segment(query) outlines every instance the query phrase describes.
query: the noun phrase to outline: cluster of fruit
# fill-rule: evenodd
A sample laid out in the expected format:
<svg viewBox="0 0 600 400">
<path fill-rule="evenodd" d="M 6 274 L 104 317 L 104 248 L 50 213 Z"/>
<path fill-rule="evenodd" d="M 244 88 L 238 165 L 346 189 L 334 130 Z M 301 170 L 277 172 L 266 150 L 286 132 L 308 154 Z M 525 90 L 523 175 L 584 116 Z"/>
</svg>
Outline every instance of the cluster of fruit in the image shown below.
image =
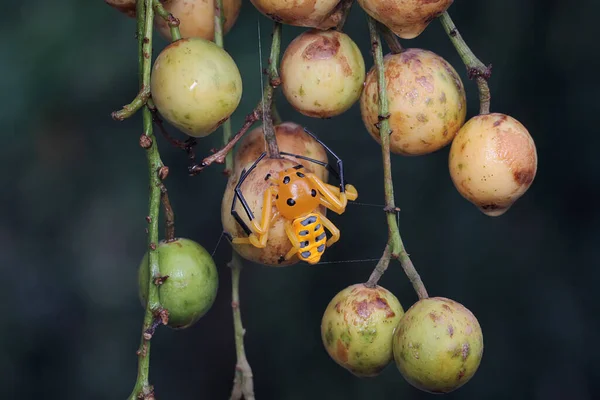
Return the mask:
<svg viewBox="0 0 600 400">
<path fill-rule="evenodd" d="M 383 64 L 389 109 L 390 151 L 407 157 L 430 154 L 450 145 L 448 170 L 458 192 L 488 216 L 498 216 L 506 212 L 530 187 L 537 172 L 537 156 L 535 144 L 527 129 L 513 117 L 501 113 L 481 114 L 467 120 L 466 92 L 459 74 L 444 58 L 426 49 L 410 48 L 385 55 Z M 323 342 L 332 359 L 358 376 L 375 376 L 394 359 L 403 376 L 414 386 L 429 392 L 444 393 L 454 390 L 468 381 L 477 370 L 483 353 L 483 339 L 479 323 L 470 311 L 455 301 L 440 297 L 421 299 L 405 312 L 397 298 L 383 287 L 358 284 L 344 289 L 333 298 L 324 313 L 321 326 Z M 329 118 L 341 115 L 358 102 L 366 131 L 379 143 L 379 91 L 375 66 L 367 72 L 361 52 L 349 35 L 335 28 L 343 17 L 345 0 L 297 0 L 292 3 L 275 0 L 251 0 L 255 7 L 266 16 L 279 23 L 308 28 L 287 46 L 282 58 L 280 72 L 282 92 L 289 103 L 301 114 L 317 118 Z M 169 0 L 162 2 L 165 9 L 179 19 L 182 38 L 166 46 L 157 57 L 152 68 L 151 91 L 153 101 L 161 115 L 172 125 L 191 137 L 204 137 L 214 132 L 238 107 L 242 93 L 242 80 L 236 63 L 227 52 L 213 43 L 214 7 L 210 0 Z M 217 290 L 216 271 L 212 259 L 199 244 L 183 239 L 159 245 L 161 274 L 168 275 L 170 268 L 178 269 L 176 276 L 196 283 L 185 288 L 186 296 L 181 295 L 181 285 L 172 277 L 160 288 L 161 303 L 170 310 L 170 325 L 177 328 L 189 326 L 209 309 Z M 454 0 L 357 0 L 365 12 L 400 38 L 411 39 L 421 34 L 430 23 L 449 8 Z M 246 234 L 230 210 L 243 169 L 253 164 L 265 149 L 264 128 L 258 127 L 244 137 L 235 155 L 235 169 L 230 176 L 222 203 L 222 221 L 224 230 L 239 238 Z M 266 265 L 281 266 L 297 263 L 298 259 L 281 260 L 292 247 L 281 215 L 276 215 L 269 228 L 268 239 L 264 247 L 234 244 L 235 250 L 245 259 Z M 272 184 L 264 177 L 298 165 L 298 158 L 285 156 L 260 163 L 242 186 L 247 204 L 255 215 L 261 214 L 265 192 Z M 327 164 L 328 156 L 322 145 L 292 121 L 275 125 L 276 140 L 281 151 L 315 159 Z M 230 30 L 239 14 L 241 0 L 224 0 L 225 33 Z M 135 15 L 135 0 L 104 0 L 130 15 Z M 303 162 L 304 167 L 324 182 L 328 180 L 329 170 Z M 166 37 L 170 37 L 168 24 L 157 16 L 156 27 Z M 147 268 L 140 268 L 140 283 L 147 282 Z M 145 299 L 147 286 L 141 284 L 141 296 Z M 324 216 L 327 209 L 321 205 L 317 210 Z"/>
</svg>

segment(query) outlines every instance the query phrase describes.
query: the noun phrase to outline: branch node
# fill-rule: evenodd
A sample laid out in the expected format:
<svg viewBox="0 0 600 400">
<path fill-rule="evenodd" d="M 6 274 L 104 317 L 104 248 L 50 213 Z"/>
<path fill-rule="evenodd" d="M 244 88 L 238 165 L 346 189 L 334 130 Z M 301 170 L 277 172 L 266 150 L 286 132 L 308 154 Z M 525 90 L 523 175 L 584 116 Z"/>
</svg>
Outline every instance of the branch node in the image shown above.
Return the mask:
<svg viewBox="0 0 600 400">
<path fill-rule="evenodd" d="M 151 244 L 150 242 L 149 248 L 154 251 L 154 249 L 155 251 L 157 247 L 155 243 L 153 241 Z"/>
<path fill-rule="evenodd" d="M 142 134 L 140 137 L 139 142 L 140 146 L 144 149 L 148 149 L 152 146 L 153 142 L 152 138 L 151 138 L 145 134 Z"/>
<path fill-rule="evenodd" d="M 145 219 L 147 223 L 151 223 L 152 221 L 152 220 L 151 216 L 146 216 Z"/>
<path fill-rule="evenodd" d="M 154 279 L 154 284 L 157 286 L 159 286 L 163 284 L 169 277 L 169 275 L 162 276 L 160 275 L 155 278 Z"/>
<path fill-rule="evenodd" d="M 164 180 L 166 179 L 169 173 L 169 167 L 167 166 L 161 166 L 158 171 L 158 175 L 159 179 Z"/>
<path fill-rule="evenodd" d="M 391 206 L 385 206 L 383 210 L 387 213 L 391 213 L 395 214 L 400 212 L 401 211 L 399 207 Z"/>
</svg>

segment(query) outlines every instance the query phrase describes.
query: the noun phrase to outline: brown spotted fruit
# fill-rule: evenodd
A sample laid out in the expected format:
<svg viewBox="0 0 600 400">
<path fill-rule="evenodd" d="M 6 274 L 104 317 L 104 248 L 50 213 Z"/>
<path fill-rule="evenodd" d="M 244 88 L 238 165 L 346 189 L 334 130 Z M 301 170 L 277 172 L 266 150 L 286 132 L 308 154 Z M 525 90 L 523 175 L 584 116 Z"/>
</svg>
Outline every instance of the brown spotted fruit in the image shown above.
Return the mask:
<svg viewBox="0 0 600 400">
<path fill-rule="evenodd" d="M 482 331 L 478 321 L 471 311 L 458 302 L 442 297 L 435 297 L 420 300 L 408 309 L 398 324 L 393 341 L 393 350 L 396 365 L 403 376 L 410 384 L 421 390 L 432 393 L 448 393 L 461 387 L 473 377 L 481 362 L 484 347 Z"/>
<path fill-rule="evenodd" d="M 388 54 L 384 57 L 385 77 L 389 110 L 389 122 L 392 132 L 390 136 L 390 150 L 394 153 L 406 156 L 416 156 L 432 153 L 450 144 L 466 119 L 466 94 L 462 81 L 453 67 L 444 59 L 431 51 L 414 48 L 410 48 L 398 54 Z M 381 144 L 380 133 L 377 127 L 379 120 L 379 96 L 376 70 L 374 65 L 367 75 L 360 103 L 361 116 L 368 132 L 377 142 Z"/>
<path fill-rule="evenodd" d="M 287 100 L 296 110 L 305 115 L 312 117 L 328 118 L 339 115 L 348 110 L 360 97 L 363 87 L 365 75 L 365 63 L 359 48 L 349 36 L 344 33 L 335 30 L 323 31 L 313 29 L 304 32 L 295 38 L 286 49 L 281 62 L 282 90 Z"/>
<path fill-rule="evenodd" d="M 328 162 L 327 152 L 322 145 L 318 143 L 315 139 L 305 132 L 302 126 L 293 122 L 283 122 L 274 126 L 275 134 L 278 145 L 280 151 L 311 158 L 326 163 Z M 234 157 L 234 164 L 237 170 L 249 167 L 262 153 L 266 151 L 266 146 L 262 125 L 247 133 L 240 142 Z M 322 181 L 327 182 L 329 175 L 328 170 L 324 167 L 312 162 L 288 155 L 281 156 L 296 163 L 309 167 Z"/>
<path fill-rule="evenodd" d="M 208 40 L 214 40 L 215 10 L 214 2 L 210 0 L 163 0 L 162 3 L 165 9 L 180 21 L 179 28 L 182 38 L 195 37 L 199 37 Z M 223 0 L 223 12 L 225 20 L 223 27 L 223 34 L 227 34 L 231 29 L 235 23 L 239 15 L 241 7 L 241 0 Z M 169 25 L 161 16 L 155 15 L 155 22 L 157 29 L 165 39 L 170 40 L 171 38 Z"/>
<path fill-rule="evenodd" d="M 268 266 L 288 266 L 298 263 L 299 259 L 295 256 L 288 260 L 283 260 L 287 253 L 292 249 L 292 245 L 285 231 L 284 218 L 277 214 L 268 232 L 268 239 L 265 248 L 258 248 L 251 244 L 232 243 L 233 249 L 242 257 L 250 261 Z M 289 168 L 296 166 L 300 163 L 285 158 L 275 159 L 265 157 L 256 166 L 240 186 L 241 192 L 258 223 L 262 215 L 264 194 L 268 187 L 273 184 L 270 180 L 264 178 L 269 174 L 273 175 Z M 224 231 L 228 233 L 234 238 L 248 236 L 231 213 L 231 209 L 236 186 L 242 173 L 241 169 L 236 168 L 228 180 L 221 206 L 221 218 Z M 239 199 L 238 200 L 235 209 L 244 222 L 250 227 L 249 219 Z M 302 162 L 309 171 L 314 172 L 312 163 Z M 326 215 L 326 209 L 323 205 L 316 208 L 322 215 Z M 273 214 L 275 215 L 276 208 L 274 204 L 270 204 Z"/>
<path fill-rule="evenodd" d="M 373 18 L 380 22 L 401 38 L 406 39 L 412 39 L 418 36 L 426 29 L 430 22 L 435 19 L 449 8 L 452 4 L 454 0 L 358 0 L 359 5 Z"/>
<path fill-rule="evenodd" d="M 206 249 L 199 244 L 189 239 L 183 238 L 177 238 L 172 241 L 161 241 L 158 245 L 156 250 L 158 254 L 158 265 L 161 277 L 167 277 L 158 287 L 160 304 L 169 312 L 168 326 L 175 329 L 183 329 L 191 326 L 207 313 L 212 306 L 216 297 L 218 288 L 218 273 L 213 259 Z M 140 264 L 138 272 L 139 294 L 142 305 L 146 305 L 148 295 L 149 283 L 148 252 L 146 252 Z"/>
<path fill-rule="evenodd" d="M 250 0 L 259 12 L 275 21 L 288 25 L 301 27 L 312 28 L 328 29 L 336 26 L 339 21 L 339 16 L 341 15 L 340 0 L 296 0 L 292 2 L 284 0 Z"/>
<path fill-rule="evenodd" d="M 449 155 L 449 169 L 451 178 L 456 188 L 462 196 L 475 205 L 487 216 L 501 216 L 529 189 L 536 175 L 538 159 L 535 143 L 525 126 L 513 117 L 499 113 L 474 116 L 463 126 L 452 143 Z"/>
<path fill-rule="evenodd" d="M 104 0 L 105 3 L 118 10 L 130 17 L 135 17 L 136 13 L 136 0 Z"/>
<path fill-rule="evenodd" d="M 321 334 L 323 343 L 327 352 L 335 362 L 358 377 L 372 377 L 378 375 L 393 359 L 393 334 L 404 313 L 403 307 L 395 296 L 388 290 L 380 286 L 370 288 L 362 284 L 356 284 L 348 287 L 338 293 L 329 303 L 322 318 L 321 327 Z"/>
<path fill-rule="evenodd" d="M 204 137 L 215 131 L 235 110 L 239 104 L 242 94 L 242 80 L 237 65 L 228 53 L 211 41 L 200 38 L 187 38 L 171 43 L 163 49 L 154 62 L 151 77 L 151 90 L 152 98 L 160 114 L 170 123 L 184 133 L 193 137 Z"/>
</svg>

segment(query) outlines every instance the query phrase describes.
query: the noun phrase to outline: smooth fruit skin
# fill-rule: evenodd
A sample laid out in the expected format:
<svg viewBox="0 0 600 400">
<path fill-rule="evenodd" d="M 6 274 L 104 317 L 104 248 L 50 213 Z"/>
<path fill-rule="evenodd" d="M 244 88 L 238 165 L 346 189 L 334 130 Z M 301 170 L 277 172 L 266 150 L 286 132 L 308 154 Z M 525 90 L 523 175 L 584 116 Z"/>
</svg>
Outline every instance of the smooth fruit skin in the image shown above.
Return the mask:
<svg viewBox="0 0 600 400">
<path fill-rule="evenodd" d="M 294 265 L 300 262 L 296 256 L 286 261 L 282 259 L 292 247 L 284 227 L 284 219 L 279 215 L 270 229 L 266 248 L 257 248 L 250 244 L 232 244 L 234 250 L 243 258 L 250 261 L 268 266 L 278 267 Z M 274 174 L 300 164 L 297 162 L 286 159 L 272 159 L 265 157 L 245 180 L 241 187 L 242 193 L 254 215 L 259 221 L 262 213 L 264 191 L 270 186 L 270 182 L 264 179 L 267 174 Z M 234 195 L 234 190 L 240 177 L 241 169 L 236 169 L 228 181 L 221 205 L 221 214 L 223 229 L 234 237 L 248 237 L 244 231 L 231 214 L 231 207 Z M 236 209 L 241 217 L 248 225 L 249 219 L 238 199 Z M 317 209 L 322 215 L 326 215 L 326 208 L 320 205 Z M 307 169 L 314 172 L 309 162 L 301 162 Z M 274 212 L 276 206 L 272 206 Z"/>
<path fill-rule="evenodd" d="M 187 135 L 194 137 L 204 137 L 215 131 L 235 110 L 239 104 L 242 94 L 242 80 L 237 65 L 229 54 L 212 42 L 201 38 L 189 38 L 176 41 L 165 47 L 155 60 L 151 77 L 151 88 L 152 98 L 159 112 L 167 121 Z"/>
<path fill-rule="evenodd" d="M 214 40 L 215 9 L 214 2 L 211 0 L 167 0 L 162 2 L 165 9 L 179 19 L 180 23 L 179 27 L 182 38 L 199 37 L 208 40 Z M 223 11 L 225 19 L 223 30 L 223 34 L 228 33 L 236 22 L 241 8 L 241 0 L 223 0 Z M 161 16 L 155 15 L 155 24 L 157 29 L 165 39 L 170 40 L 171 38 L 170 29 L 167 22 Z"/>
<path fill-rule="evenodd" d="M 274 126 L 276 139 L 280 151 L 303 156 L 327 163 L 328 159 L 327 153 L 323 146 L 305 132 L 302 126 L 293 122 L 283 122 Z M 234 158 L 234 162 L 235 166 L 238 171 L 244 168 L 248 168 L 266 149 L 262 125 L 254 129 L 245 135 L 238 145 Z M 315 163 L 287 155 L 281 156 L 296 163 L 308 166 L 322 181 L 327 182 L 329 174 L 327 169 Z"/>
<path fill-rule="evenodd" d="M 178 238 L 171 242 L 161 241 L 157 247 L 159 262 L 160 275 L 169 277 L 159 287 L 159 294 L 161 305 L 168 310 L 169 314 L 168 326 L 175 329 L 183 329 L 189 327 L 199 320 L 212 306 L 216 297 L 218 288 L 218 274 L 215 263 L 209 253 L 199 244 L 191 240 L 183 238 Z M 139 295 L 143 305 L 146 305 L 148 290 L 148 252 L 143 258 L 138 271 L 139 285 Z"/>
<path fill-rule="evenodd" d="M 388 54 L 384 57 L 385 77 L 390 116 L 389 121 L 392 132 L 390 136 L 390 149 L 393 153 L 408 156 L 416 156 L 432 153 L 450 144 L 466 119 L 466 94 L 462 81 L 454 68 L 443 58 L 428 50 L 413 48 L 398 54 Z M 361 116 L 368 132 L 377 142 L 381 143 L 379 130 L 377 128 L 379 110 L 378 105 L 379 99 L 376 70 L 373 66 L 367 75 L 360 103 Z"/>
<path fill-rule="evenodd" d="M 329 303 L 322 318 L 321 329 L 321 337 L 327 352 L 334 361 L 358 377 L 372 377 L 377 375 L 393 360 L 393 337 L 395 329 L 404 313 L 403 308 L 397 298 L 388 290 L 380 286 L 370 288 L 361 283 L 350 286 L 339 292 Z"/>
<path fill-rule="evenodd" d="M 282 90 L 289 103 L 299 112 L 309 117 L 329 118 L 339 115 L 346 111 L 360 98 L 366 73 L 364 60 L 358 47 L 347 34 L 334 30 L 324 31 L 313 29 L 301 34 L 293 40 L 287 48 L 282 58 L 281 65 Z"/>
<path fill-rule="evenodd" d="M 136 13 L 136 0 L 105 0 L 105 3 L 118 10 L 130 17 L 135 17 Z"/>
<path fill-rule="evenodd" d="M 448 393 L 459 388 L 472 378 L 480 365 L 484 349 L 482 332 L 478 321 L 472 313 L 460 303 L 443 297 L 434 297 L 420 300 L 407 310 L 397 327 L 393 342 L 393 349 L 396 365 L 403 376 L 410 384 L 419 389 L 431 393 Z"/>
<path fill-rule="evenodd" d="M 300 27 L 328 29 L 336 26 L 337 22 L 335 18 L 330 18 L 331 14 L 336 14 L 336 8 L 341 0 L 296 0 L 292 1 L 284 0 L 250 0 L 257 10 L 267 17 L 282 24 Z"/>
<path fill-rule="evenodd" d="M 412 39 L 418 36 L 426 29 L 430 22 L 434 20 L 452 5 L 453 0 L 363 0 L 358 0 L 359 4 L 367 14 L 387 27 L 402 39 Z"/>
<path fill-rule="evenodd" d="M 452 143 L 449 155 L 449 169 L 451 178 L 456 188 L 461 195 L 476 206 L 487 216 L 499 216 L 505 213 L 531 186 L 536 175 L 538 159 L 535 143 L 527 129 L 513 117 L 499 113 L 474 116 L 463 126 Z"/>
</svg>

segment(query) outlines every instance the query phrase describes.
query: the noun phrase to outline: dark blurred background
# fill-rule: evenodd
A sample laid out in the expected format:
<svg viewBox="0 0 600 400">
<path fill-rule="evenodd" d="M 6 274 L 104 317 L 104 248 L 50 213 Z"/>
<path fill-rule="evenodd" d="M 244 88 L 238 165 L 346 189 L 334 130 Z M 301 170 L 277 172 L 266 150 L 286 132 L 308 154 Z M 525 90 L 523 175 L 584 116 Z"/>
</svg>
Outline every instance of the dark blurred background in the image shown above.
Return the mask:
<svg viewBox="0 0 600 400">
<path fill-rule="evenodd" d="M 129 395 L 135 381 L 139 340 L 143 311 L 137 296 L 137 269 L 146 246 L 147 178 L 145 154 L 137 145 L 142 126 L 140 114 L 123 122 L 113 121 L 109 114 L 131 100 L 137 90 L 135 22 L 99 1 L 32 1 L 3 5 L 0 118 L 4 145 L 0 149 L 3 174 L 0 232 L 2 276 L 0 338 L 0 399 L 122 399 Z M 481 60 L 493 64 L 492 110 L 512 115 L 528 128 L 538 147 L 539 170 L 531 189 L 503 217 L 486 217 L 457 193 L 447 171 L 448 148 L 421 158 L 392 157 L 397 204 L 401 207 L 400 228 L 407 248 L 431 295 L 447 296 L 472 309 L 484 330 L 485 352 L 478 372 L 467 385 L 445 397 L 452 399 L 592 399 L 599 386 L 598 287 L 600 273 L 596 246 L 600 237 L 598 183 L 600 176 L 598 117 L 600 113 L 597 40 L 600 35 L 592 16 L 600 11 L 600 2 L 492 0 L 461 0 L 449 9 L 461 32 Z M 393 364 L 376 378 L 359 380 L 330 360 L 321 343 L 319 325 L 325 306 L 340 289 L 367 279 L 375 262 L 340 262 L 379 257 L 386 240 L 385 216 L 378 208 L 354 206 L 332 219 L 342 232 L 342 240 L 326 252 L 325 265 L 272 268 L 246 263 L 242 275 L 241 294 L 247 353 L 254 372 L 257 399 L 423 399 L 433 397 L 408 386 Z M 223 240 L 214 255 L 220 271 L 220 289 L 213 309 L 192 328 L 178 332 L 162 327 L 153 340 L 151 378 L 159 399 L 225 399 L 229 397 L 235 362 L 230 297 L 229 245 Z M 167 184 L 176 214 L 177 234 L 197 241 L 212 252 L 221 234 L 220 205 L 225 184 L 221 166 L 215 165 L 196 177 L 188 177 L 186 155 L 159 139 L 164 162 L 172 168 Z M 361 202 L 383 204 L 381 150 L 364 130 L 357 105 L 337 119 L 321 120 L 302 117 L 278 96 L 282 118 L 303 124 L 319 134 L 347 163 L 347 176 L 359 190 Z M 244 82 L 243 100 L 232 119 L 235 130 L 260 97 L 257 22 L 261 24 L 264 61 L 270 45 L 271 23 L 245 0 L 240 17 L 225 42 L 240 68 Z M 435 20 L 421 36 L 403 45 L 431 49 L 449 60 L 462 75 L 469 98 L 469 118 L 477 112 L 477 92 L 439 23 Z M 381 282 L 408 308 L 417 298 L 398 264 L 393 263 Z M 368 68 L 372 67 L 366 19 L 356 3 L 345 29 L 361 48 Z M 199 142 L 197 153 L 200 159 L 221 143 L 220 131 Z M 303 29 L 284 27 L 284 47 Z M 154 55 L 167 43 L 157 35 Z"/>
</svg>

